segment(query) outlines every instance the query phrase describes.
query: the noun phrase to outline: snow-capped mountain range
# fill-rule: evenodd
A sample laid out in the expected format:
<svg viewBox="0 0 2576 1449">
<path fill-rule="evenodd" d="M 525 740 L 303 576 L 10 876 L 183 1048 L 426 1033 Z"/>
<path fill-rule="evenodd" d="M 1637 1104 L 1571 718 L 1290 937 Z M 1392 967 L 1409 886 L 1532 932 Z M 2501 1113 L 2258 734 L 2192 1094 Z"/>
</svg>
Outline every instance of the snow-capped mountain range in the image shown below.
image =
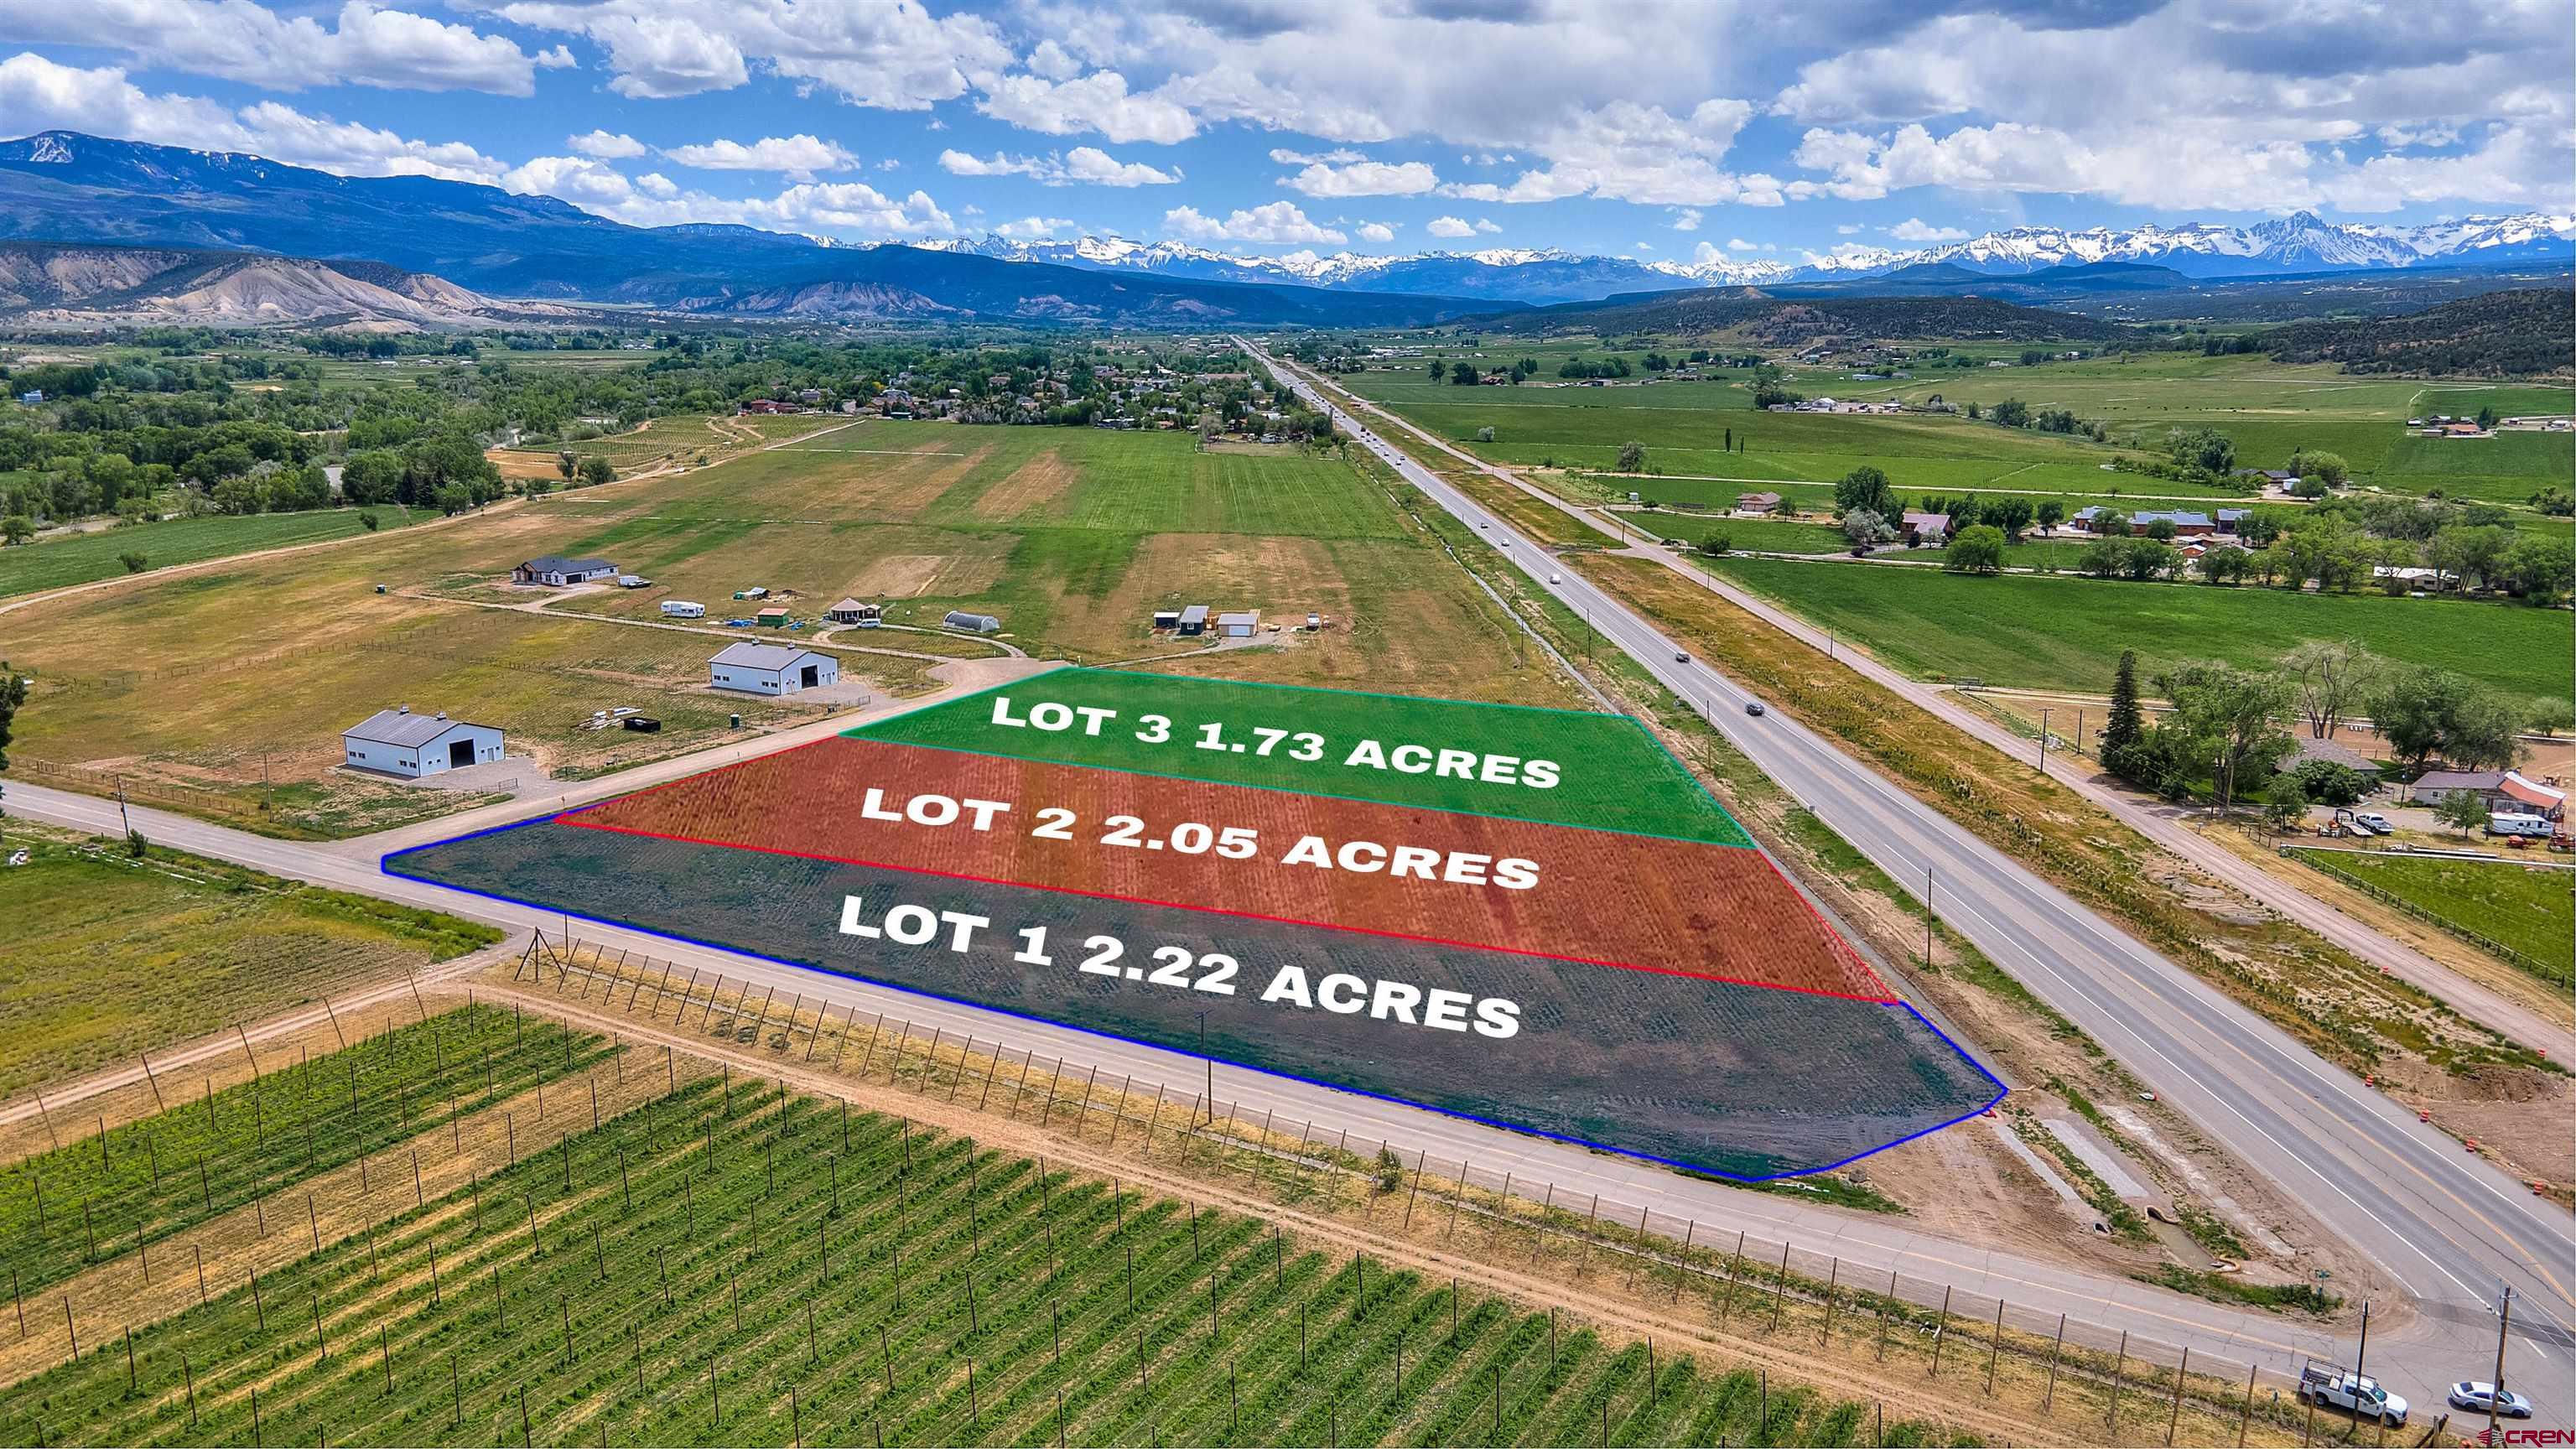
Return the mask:
<svg viewBox="0 0 2576 1449">
<path fill-rule="evenodd" d="M 1346 290 L 1498 298 L 1540 303 L 1599 298 L 1613 293 L 1867 277 L 1925 264 L 1944 264 L 1991 275 L 2020 275 L 2054 267 L 2120 262 L 2159 265 L 2194 278 L 2433 266 L 2474 266 L 2576 257 L 2576 214 L 2471 217 L 2412 227 L 2329 223 L 2311 212 L 2241 227 L 2210 223 L 2127 228 L 2016 227 L 1949 244 L 1913 249 L 1848 247 L 1798 263 L 1721 257 L 1699 262 L 1649 261 L 1560 250 L 1495 249 L 1396 256 L 1297 252 L 1275 257 L 1230 253 L 1179 242 L 1147 243 L 1111 236 L 1058 241 L 967 239 L 922 243 L 932 249 L 1101 270 L 1133 270 L 1204 280 L 1304 285 Z"/>
</svg>

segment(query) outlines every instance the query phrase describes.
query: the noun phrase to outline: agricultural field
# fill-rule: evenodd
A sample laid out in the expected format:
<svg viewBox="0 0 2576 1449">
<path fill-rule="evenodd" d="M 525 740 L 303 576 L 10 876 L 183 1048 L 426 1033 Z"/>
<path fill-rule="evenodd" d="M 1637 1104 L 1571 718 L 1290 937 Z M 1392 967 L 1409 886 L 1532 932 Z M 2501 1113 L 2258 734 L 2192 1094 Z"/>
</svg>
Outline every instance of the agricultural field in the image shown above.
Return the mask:
<svg viewBox="0 0 2576 1449">
<path fill-rule="evenodd" d="M 2297 860 L 2333 875 L 2348 878 L 2394 898 L 2446 930 L 2501 945 L 2516 954 L 2515 962 L 2563 989 L 2571 984 L 2570 962 L 2576 960 L 2576 873 L 2502 860 L 2489 862 L 2368 852 L 2311 850 L 2292 852 Z"/>
<path fill-rule="evenodd" d="M 704 689 L 704 660 L 728 638 L 721 629 L 646 629 L 666 598 L 700 599 L 720 621 L 734 590 L 759 582 L 808 620 L 845 593 L 890 603 L 890 623 L 934 623 L 951 607 L 997 614 L 1017 647 L 1056 657 L 1110 661 L 1198 654 L 1204 642 L 1159 640 L 1147 629 L 1153 609 L 1189 602 L 1258 609 L 1286 623 L 1320 612 L 1332 627 L 1192 660 L 1197 670 L 1294 681 L 1371 680 L 1438 694 L 1572 704 L 1565 687 L 1371 475 L 1338 458 L 1281 450 L 1204 454 L 1190 436 L 1083 430 L 868 423 L 717 466 L 498 506 L 444 528 L 360 540 L 277 567 L 214 568 L 21 609 L 9 617 L 10 655 L 35 681 L 16 733 L 29 769 L 88 767 L 203 796 L 201 812 L 249 818 L 267 796 L 266 829 L 337 836 L 473 802 L 341 774 L 338 731 L 374 709 L 402 703 L 502 726 L 554 774 L 592 775 L 680 752 L 723 734 L 732 713 L 761 730 L 816 718 L 820 705 L 720 697 Z M 494 583 L 514 562 L 543 553 L 600 554 L 655 580 L 656 588 L 580 594 L 533 611 L 534 594 Z M 898 631 L 842 636 L 845 680 L 899 696 L 937 687 L 929 662 L 856 649 L 969 652 Z M 665 722 L 653 737 L 583 730 L 595 710 L 640 706 Z"/>
<path fill-rule="evenodd" d="M 2136 649 L 2143 674 L 2189 658 L 2214 658 L 2245 666 L 2266 665 L 2306 639 L 2356 639 L 2380 657 L 2448 668 L 2524 696 L 2565 695 L 2569 624 L 2566 612 L 2490 602 L 2293 593 L 2278 589 L 2116 581 L 2020 574 L 1978 577 L 1860 562 L 1818 563 L 1732 557 L 1708 561 L 1717 572 L 1919 676 L 1976 677 L 2000 685 L 2104 691 L 2123 649 Z M 2458 647 L 2466 636 L 2482 641 L 2475 651 Z"/>
<path fill-rule="evenodd" d="M 1619 516 L 1634 528 L 1662 538 L 1682 538 L 1696 545 L 1713 537 L 1724 536 L 1734 551 L 1822 555 L 1847 551 L 1848 541 L 1838 528 L 1824 523 L 1784 518 L 1738 518 L 1662 512 L 1646 513 L 1624 512 Z"/>
<path fill-rule="evenodd" d="M 129 552 L 142 554 L 151 570 L 262 551 L 354 536 L 369 531 L 360 515 L 373 513 L 380 532 L 438 516 L 433 511 L 390 504 L 368 509 L 342 508 L 241 517 L 215 516 L 169 520 L 153 524 L 100 530 L 0 549 L 0 599 L 121 576 L 129 571 L 120 557 Z"/>
<path fill-rule="evenodd" d="M 602 1126 L 259 1276 L 219 1275 L 223 1290 L 121 1340 L 95 1331 L 76 1356 L 14 1384 L 0 1427 L 9 1442 L 657 1443 L 1440 1443 L 1485 1437 L 1518 1443 L 1671 1442 L 1930 1443 L 1946 1435 L 1807 1388 L 1599 1337 L 1578 1323 L 1375 1260 L 1291 1243 L 1263 1222 L 1064 1173 L 893 1119 L 699 1075 Z"/>
<path fill-rule="evenodd" d="M 117 843 L 11 820 L 0 845 L 31 852 L 29 865 L 0 870 L 0 993 L 12 1029 L 0 1038 L 0 1095 L 15 1096 L 30 1086 L 86 1072 L 332 992 L 372 984 L 497 941 L 498 931 L 450 917 L 277 879 L 155 846 L 139 861 Z"/>
<path fill-rule="evenodd" d="M 548 477 L 560 480 L 559 458 L 566 451 L 580 458 L 605 457 L 622 477 L 641 471 L 702 466 L 784 439 L 795 438 L 845 424 L 849 419 L 823 415 L 734 416 L 674 415 L 645 420 L 635 428 L 567 444 L 513 449 L 496 447 L 487 454 L 508 478 Z"/>
<path fill-rule="evenodd" d="M 420 1020 L 132 1123 L 0 1167 L 0 1263 L 22 1292 L 39 1292 L 127 1249 L 149 1246 L 324 1172 L 413 1138 L 533 1087 L 549 1073 L 566 1077 L 606 1057 L 608 1042 L 543 1020 L 532 1028 L 508 1010 L 480 1005 Z"/>
</svg>

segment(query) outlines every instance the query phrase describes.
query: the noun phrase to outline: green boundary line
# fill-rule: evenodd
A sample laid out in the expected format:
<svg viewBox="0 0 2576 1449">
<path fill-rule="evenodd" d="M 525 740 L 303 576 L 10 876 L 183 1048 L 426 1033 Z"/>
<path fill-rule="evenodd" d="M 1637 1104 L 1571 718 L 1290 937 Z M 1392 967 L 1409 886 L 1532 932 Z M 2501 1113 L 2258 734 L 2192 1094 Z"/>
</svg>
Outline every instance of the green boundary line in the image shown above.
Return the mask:
<svg viewBox="0 0 2576 1449">
<path fill-rule="evenodd" d="M 1616 720 L 1635 730 L 1673 774 L 1717 819 L 1732 838 L 1715 838 L 1569 820 L 1542 819 L 1419 801 L 1344 794 L 1291 785 L 1265 784 L 1085 760 L 1046 757 L 900 737 L 893 732 L 925 720 L 961 715 L 972 701 L 1032 683 L 1028 679 L 997 684 L 925 710 L 853 727 L 840 733 L 840 738 L 869 739 L 1022 762 L 1096 768 L 1145 777 L 1271 791 L 1337 801 L 1423 809 L 1477 818 L 1586 830 L 1732 849 L 1756 849 L 1749 833 L 1642 721 L 1630 714 L 1395 694 L 1381 691 L 1342 690 L 1259 681 L 1215 680 L 1120 669 L 1075 668 L 1059 673 L 1141 680 L 1188 689 L 1250 688 L 1317 696 L 1361 698 L 1400 704 L 1511 711 L 1593 721 Z M 1641 781 L 1638 793 L 1651 792 L 1656 782 Z"/>
</svg>

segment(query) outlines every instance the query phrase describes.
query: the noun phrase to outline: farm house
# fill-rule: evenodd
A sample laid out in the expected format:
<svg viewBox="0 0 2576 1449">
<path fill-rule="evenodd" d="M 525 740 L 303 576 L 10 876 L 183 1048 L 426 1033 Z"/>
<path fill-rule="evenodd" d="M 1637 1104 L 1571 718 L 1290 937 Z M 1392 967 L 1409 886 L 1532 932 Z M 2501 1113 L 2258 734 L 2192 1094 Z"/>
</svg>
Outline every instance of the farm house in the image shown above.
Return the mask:
<svg viewBox="0 0 2576 1449">
<path fill-rule="evenodd" d="M 499 728 L 452 719 L 443 711 L 431 716 L 415 715 L 408 704 L 379 712 L 343 732 L 345 766 L 414 779 L 503 758 L 505 746 L 504 732 Z"/>
<path fill-rule="evenodd" d="M 711 687 L 739 692 L 778 696 L 838 684 L 840 675 L 839 661 L 828 654 L 786 646 L 745 642 L 733 644 L 710 658 Z"/>
<path fill-rule="evenodd" d="M 882 606 L 863 602 L 854 598 L 845 598 L 830 606 L 825 612 L 825 620 L 837 624 L 863 626 L 873 626 L 881 621 Z"/>
<path fill-rule="evenodd" d="M 512 569 L 511 578 L 514 583 L 561 587 L 615 576 L 619 572 L 613 562 L 598 558 L 571 558 L 549 555 L 524 561 Z"/>
</svg>

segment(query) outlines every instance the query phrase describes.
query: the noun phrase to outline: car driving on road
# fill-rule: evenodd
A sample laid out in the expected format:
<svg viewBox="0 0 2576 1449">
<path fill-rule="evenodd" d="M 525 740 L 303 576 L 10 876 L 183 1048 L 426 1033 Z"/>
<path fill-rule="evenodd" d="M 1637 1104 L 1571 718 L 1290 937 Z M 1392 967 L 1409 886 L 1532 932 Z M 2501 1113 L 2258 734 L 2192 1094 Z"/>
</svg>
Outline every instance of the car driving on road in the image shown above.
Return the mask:
<svg viewBox="0 0 2576 1449">
<path fill-rule="evenodd" d="M 2483 1415 L 2491 1410 L 2502 1417 L 2515 1418 L 2530 1418 L 2534 1412 L 2531 1402 L 2518 1393 L 2508 1389 L 2499 1392 L 2494 1384 L 2484 1381 L 2462 1381 L 2451 1386 L 2447 1397 L 2451 1407 Z"/>
</svg>

